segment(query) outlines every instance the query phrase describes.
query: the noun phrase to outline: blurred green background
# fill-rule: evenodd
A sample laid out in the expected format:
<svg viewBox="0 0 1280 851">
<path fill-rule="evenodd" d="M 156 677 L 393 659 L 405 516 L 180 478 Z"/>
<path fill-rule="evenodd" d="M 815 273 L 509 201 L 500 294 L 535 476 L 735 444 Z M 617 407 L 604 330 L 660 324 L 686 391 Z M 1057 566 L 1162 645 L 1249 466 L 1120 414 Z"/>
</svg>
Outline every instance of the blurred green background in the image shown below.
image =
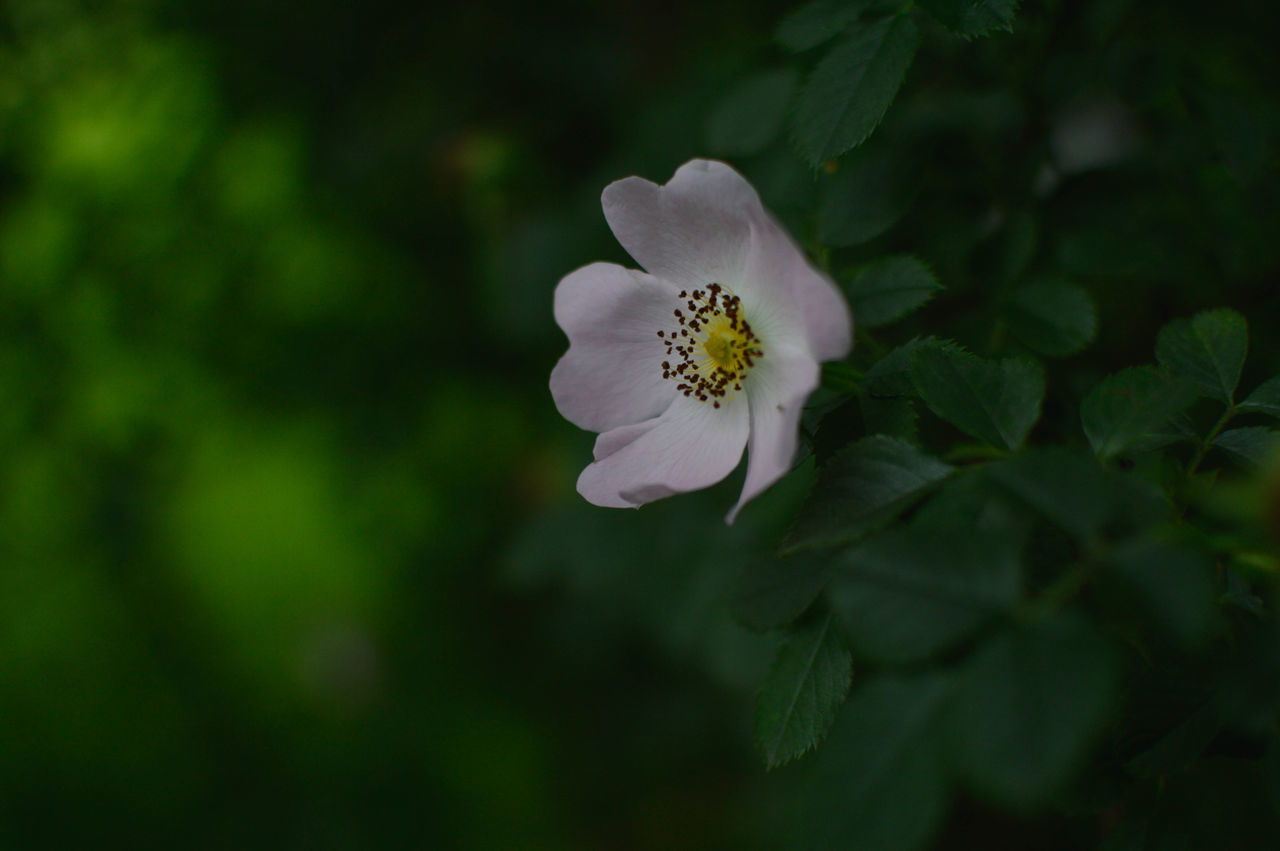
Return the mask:
<svg viewBox="0 0 1280 851">
<path fill-rule="evenodd" d="M 10 0 L 0 11 L 0 837 L 3 847 L 383 848 L 770 848 L 781 842 L 792 774 L 765 774 L 750 746 L 751 701 L 775 644 L 732 623 L 723 600 L 739 566 L 774 539 L 807 487 L 803 469 L 724 527 L 737 482 L 632 513 L 592 509 L 572 491 L 592 441 L 556 415 L 545 381 L 565 342 L 550 316 L 551 292 L 562 274 L 597 258 L 626 262 L 598 210 L 601 187 L 629 173 L 663 181 L 690 156 L 737 153 L 707 120 L 740 79 L 784 62 L 771 31 L 789 3 L 482 3 Z M 1253 321 L 1256 380 L 1280 360 L 1265 317 L 1277 317 L 1276 71 L 1264 37 L 1275 16 L 1239 2 L 1208 31 L 1189 2 L 1139 14 L 1129 2 L 1048 3 L 1024 10 L 1014 34 L 973 45 L 931 33 L 882 134 L 918 178 L 906 220 L 843 260 L 908 249 L 930 259 L 950 292 L 934 312 L 980 338 L 993 293 L 1029 268 L 1087 282 L 1101 306 L 1098 353 L 1060 384 L 1083 392 L 1105 370 L 1149 360 L 1155 331 L 1168 317 L 1229 303 Z M 800 239 L 811 241 L 818 183 L 775 134 L 735 159 Z M 1044 435 L 1068 434 L 1067 401 L 1049 402 Z"/>
</svg>

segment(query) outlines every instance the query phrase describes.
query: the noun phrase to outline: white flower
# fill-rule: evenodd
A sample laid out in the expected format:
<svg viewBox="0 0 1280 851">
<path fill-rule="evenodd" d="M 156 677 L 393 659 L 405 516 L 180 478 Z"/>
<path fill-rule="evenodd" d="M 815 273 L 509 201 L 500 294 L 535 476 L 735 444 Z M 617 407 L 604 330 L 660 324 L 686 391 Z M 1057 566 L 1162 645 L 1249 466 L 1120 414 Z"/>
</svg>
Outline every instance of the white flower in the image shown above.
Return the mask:
<svg viewBox="0 0 1280 851">
<path fill-rule="evenodd" d="M 761 203 L 756 192 L 741 175 L 724 163 L 697 159 L 683 165 L 665 186 L 633 176 L 608 185 L 602 195 L 604 214 L 616 238 L 648 273 L 599 262 L 566 275 L 556 287 L 555 317 L 571 344 L 552 372 L 549 386 L 560 414 L 582 428 L 598 432 L 593 461 L 578 479 L 578 490 L 590 503 L 609 507 L 635 507 L 657 499 L 710 486 L 731 473 L 749 446 L 748 468 L 741 496 L 725 520 L 731 523 L 742 506 L 787 473 L 794 460 L 802 405 L 820 382 L 820 362 L 846 357 L 851 345 L 852 319 L 844 300 L 830 279 L 814 268 Z"/>
</svg>

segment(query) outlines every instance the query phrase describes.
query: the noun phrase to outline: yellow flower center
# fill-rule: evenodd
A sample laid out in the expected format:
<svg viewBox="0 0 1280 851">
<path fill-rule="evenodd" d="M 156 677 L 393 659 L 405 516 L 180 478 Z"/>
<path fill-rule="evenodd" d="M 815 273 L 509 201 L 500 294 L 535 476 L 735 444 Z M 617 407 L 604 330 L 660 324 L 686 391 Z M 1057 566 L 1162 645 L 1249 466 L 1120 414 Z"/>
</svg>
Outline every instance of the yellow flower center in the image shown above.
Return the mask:
<svg viewBox="0 0 1280 851">
<path fill-rule="evenodd" d="M 733 398 L 742 388 L 742 382 L 749 371 L 764 354 L 758 338 L 743 315 L 740 299 L 721 284 L 711 282 L 705 290 L 681 291 L 679 295 L 688 310 L 676 309 L 673 314 L 677 324 L 673 330 L 656 332 L 666 348 L 666 353 L 676 361 L 662 361 L 663 378 L 678 381 L 677 390 L 686 396 L 703 402 L 710 401 L 718 409 L 722 400 Z"/>
</svg>

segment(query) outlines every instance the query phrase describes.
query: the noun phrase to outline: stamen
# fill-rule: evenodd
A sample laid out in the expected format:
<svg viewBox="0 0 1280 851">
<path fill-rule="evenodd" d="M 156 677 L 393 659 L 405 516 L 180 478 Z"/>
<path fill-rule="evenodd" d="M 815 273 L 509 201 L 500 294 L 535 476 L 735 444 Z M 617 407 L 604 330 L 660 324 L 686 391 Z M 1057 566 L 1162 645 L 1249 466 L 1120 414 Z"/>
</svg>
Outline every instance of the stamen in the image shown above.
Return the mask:
<svg viewBox="0 0 1280 851">
<path fill-rule="evenodd" d="M 712 282 L 703 290 L 681 291 L 678 296 L 693 316 L 687 316 L 680 308 L 672 311 L 677 327 L 657 333 L 665 347 L 665 353 L 678 359 L 674 365 L 669 360 L 662 363 L 662 377 L 680 381 L 676 389 L 687 397 L 712 402 L 715 408 L 721 407 L 721 401 L 731 398 L 742 390 L 742 381 L 747 373 L 764 354 L 759 339 L 743 316 L 741 300 L 721 284 Z"/>
</svg>

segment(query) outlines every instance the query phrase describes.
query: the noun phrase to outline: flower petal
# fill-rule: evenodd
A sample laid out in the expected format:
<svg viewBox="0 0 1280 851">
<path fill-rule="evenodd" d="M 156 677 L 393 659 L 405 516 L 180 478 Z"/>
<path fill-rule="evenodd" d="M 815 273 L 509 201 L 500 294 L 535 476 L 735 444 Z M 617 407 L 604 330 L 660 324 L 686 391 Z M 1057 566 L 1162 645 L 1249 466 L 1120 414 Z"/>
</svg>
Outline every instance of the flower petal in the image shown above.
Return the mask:
<svg viewBox="0 0 1280 851">
<path fill-rule="evenodd" d="M 650 422 L 625 426 L 599 436 L 596 446 L 596 462 L 588 466 L 579 477 L 577 487 L 580 494 L 593 504 L 606 507 L 633 507 L 672 495 L 705 488 L 723 479 L 737 466 L 747 441 L 749 416 L 746 395 L 742 394 L 717 409 L 711 404 L 678 395 L 665 413 Z"/>
<path fill-rule="evenodd" d="M 564 417 L 580 427 L 599 432 L 652 418 L 665 411 L 677 394 L 673 382 L 663 379 L 661 363 L 667 355 L 656 331 L 672 326 L 677 287 L 644 273 L 608 263 L 595 263 L 574 271 L 561 280 L 556 289 L 554 308 L 556 321 L 569 337 L 570 347 L 551 373 L 550 388 L 557 408 Z"/>
<path fill-rule="evenodd" d="M 793 348 L 772 350 L 758 363 L 748 379 L 745 391 L 749 398 L 750 416 L 750 435 L 747 473 L 738 502 L 725 518 L 730 525 L 744 505 L 783 477 L 792 468 L 798 441 L 799 422 L 807 396 L 820 384 L 820 367 L 816 360 L 803 350 Z"/>
<path fill-rule="evenodd" d="M 802 333 L 818 360 L 838 359 L 848 353 L 851 337 L 851 322 L 846 304 L 831 280 L 814 268 L 780 225 L 765 210 L 756 192 L 738 172 L 720 161 L 693 160 L 680 167 L 663 187 L 635 176 L 607 185 L 601 198 L 605 216 L 617 239 L 638 263 L 653 274 L 689 289 L 717 281 L 731 288 L 746 304 L 753 324 L 766 323 L 789 340 Z"/>
</svg>

